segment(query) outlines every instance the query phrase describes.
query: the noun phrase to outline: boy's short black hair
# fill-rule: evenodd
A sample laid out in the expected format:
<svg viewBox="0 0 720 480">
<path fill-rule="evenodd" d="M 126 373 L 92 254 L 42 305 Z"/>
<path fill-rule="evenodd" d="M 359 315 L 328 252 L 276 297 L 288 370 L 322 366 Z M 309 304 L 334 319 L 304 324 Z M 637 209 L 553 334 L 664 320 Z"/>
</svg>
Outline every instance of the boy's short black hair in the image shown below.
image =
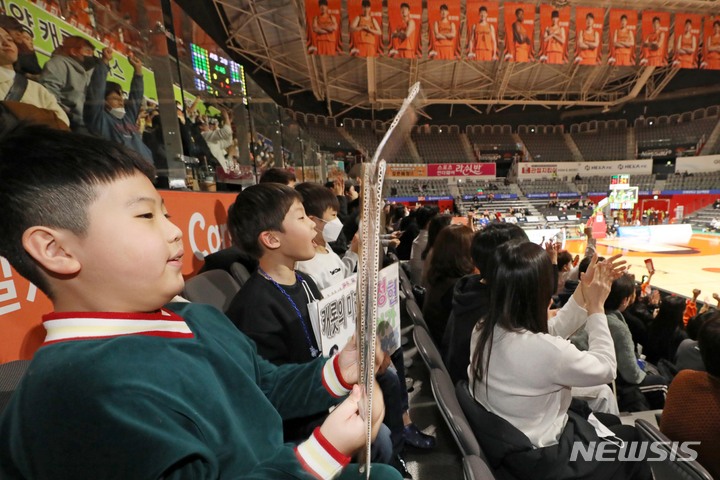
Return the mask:
<svg viewBox="0 0 720 480">
<path fill-rule="evenodd" d="M 624 274 L 613 281 L 610 292 L 604 304 L 605 313 L 618 310 L 625 299 L 632 296 L 635 292 L 634 283 L 634 279 L 628 274 Z"/>
<path fill-rule="evenodd" d="M 107 98 L 110 94 L 115 93 L 119 94 L 122 98 L 123 94 L 123 90 L 121 85 L 115 82 L 108 81 L 106 84 L 105 94 L 104 98 Z"/>
<path fill-rule="evenodd" d="M 573 258 L 571 253 L 567 251 L 562 251 L 558 253 L 558 257 L 557 261 L 558 269 L 563 270 L 564 266 L 572 262 Z"/>
<path fill-rule="evenodd" d="M 435 216 L 439 214 L 439 208 L 435 205 L 423 205 L 416 210 L 416 214 L 417 224 L 418 228 L 423 229 L 427 227 L 429 223 Z"/>
<path fill-rule="evenodd" d="M 715 316 L 717 312 L 711 310 L 705 312 L 701 314 L 696 315 L 689 319 L 685 329 L 688 336 L 691 340 L 698 340 L 699 331 L 703 324 Z"/>
<path fill-rule="evenodd" d="M 34 284 L 52 299 L 52 294 L 46 277 L 41 268 L 25 250 L 22 243 L 22 236 L 29 227 L 38 226 L 69 230 L 76 235 L 84 235 L 88 228 L 87 212 L 90 205 L 95 200 L 102 185 L 139 172 L 153 180 L 155 176 L 154 167 L 133 151 L 118 144 L 102 138 L 55 130 L 40 126 L 19 125 L 0 134 L 0 234 L 0 252 L 20 274 Z"/>
<path fill-rule="evenodd" d="M 310 182 L 303 182 L 294 187 L 302 196 L 302 201 L 306 214 L 322 219 L 324 213 L 329 207 L 339 212 L 339 201 L 332 191 L 325 187 L 319 184 Z"/>
<path fill-rule="evenodd" d="M 250 255 L 258 259 L 263 255 L 264 251 L 259 242 L 259 235 L 265 231 L 277 231 L 284 232 L 282 224 L 287 213 L 295 201 L 302 201 L 301 194 L 289 186 L 278 183 L 268 182 L 251 186 L 239 193 L 228 213 L 228 228 L 234 243 Z"/>
<path fill-rule="evenodd" d="M 290 182 L 296 182 L 296 177 L 294 173 L 286 169 L 276 168 L 270 168 L 264 172 L 260 178 L 259 183 L 280 183 L 288 186 Z"/>
<path fill-rule="evenodd" d="M 493 222 L 483 229 L 474 235 L 471 245 L 471 256 L 473 263 L 484 279 L 489 280 L 489 274 L 493 270 L 494 256 L 494 251 L 501 245 L 511 240 L 528 240 L 527 235 L 523 229 L 516 224 Z"/>
</svg>

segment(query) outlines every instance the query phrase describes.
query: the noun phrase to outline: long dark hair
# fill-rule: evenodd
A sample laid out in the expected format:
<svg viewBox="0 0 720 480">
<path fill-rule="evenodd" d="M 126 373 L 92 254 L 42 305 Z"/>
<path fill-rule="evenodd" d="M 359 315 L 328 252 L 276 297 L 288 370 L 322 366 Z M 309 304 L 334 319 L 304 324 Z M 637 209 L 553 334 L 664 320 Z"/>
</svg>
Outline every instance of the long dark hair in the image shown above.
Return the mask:
<svg viewBox="0 0 720 480">
<path fill-rule="evenodd" d="M 683 317 L 686 306 L 686 302 L 684 298 L 676 296 L 668 296 L 662 299 L 658 314 L 648 327 L 649 332 L 651 335 L 650 343 L 654 343 L 656 350 L 655 354 L 660 358 L 666 358 L 672 361 L 678 342 L 674 332 L 683 329 Z M 658 362 L 656 358 L 648 359 L 648 361 Z M 652 356 L 649 349 L 648 357 Z"/>
<path fill-rule="evenodd" d="M 452 216 L 448 214 L 441 214 L 432 218 L 428 226 L 428 239 L 426 247 L 421 254 L 421 260 L 426 260 L 427 256 L 434 244 L 440 231 L 451 224 Z"/>
<path fill-rule="evenodd" d="M 440 231 L 429 261 L 427 276 L 428 285 L 435 285 L 449 279 L 457 279 L 473 272 L 474 268 L 470 254 L 470 247 L 473 236 L 473 232 L 470 227 L 463 225 L 450 225 Z"/>
<path fill-rule="evenodd" d="M 523 240 L 513 240 L 500 245 L 495 252 L 494 268 L 486 278 L 490 279 L 491 294 L 488 314 L 480 320 L 477 326 L 481 331 L 472 360 L 475 381 L 479 383 L 488 372 L 492 348 L 494 327 L 498 326 L 509 331 L 527 330 L 534 333 L 548 333 L 548 307 L 552 296 L 553 268 L 549 257 L 543 248 L 531 242 Z"/>
</svg>

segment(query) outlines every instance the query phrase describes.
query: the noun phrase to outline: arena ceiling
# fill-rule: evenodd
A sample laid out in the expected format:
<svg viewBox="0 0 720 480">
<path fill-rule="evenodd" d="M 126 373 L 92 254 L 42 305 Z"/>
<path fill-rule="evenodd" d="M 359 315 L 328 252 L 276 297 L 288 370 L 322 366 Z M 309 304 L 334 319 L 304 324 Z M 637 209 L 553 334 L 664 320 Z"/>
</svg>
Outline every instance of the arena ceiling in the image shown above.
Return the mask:
<svg viewBox="0 0 720 480">
<path fill-rule="evenodd" d="M 422 82 L 425 110 L 441 104 L 451 116 L 454 108 L 469 108 L 478 113 L 499 112 L 514 106 L 537 106 L 541 109 L 561 109 L 596 107 L 608 112 L 636 99 L 653 100 L 664 92 L 692 87 L 719 94 L 720 72 L 682 71 L 668 67 L 631 67 L 560 65 L 503 62 L 441 61 L 427 59 L 407 60 L 384 58 L 357 58 L 344 55 L 333 57 L 309 55 L 306 49 L 304 0 L 215 0 L 204 2 L 193 0 L 178 0 L 179 4 L 235 59 L 246 66 L 246 70 L 277 103 L 300 111 L 313 111 L 337 117 L 349 116 L 364 117 L 387 109 L 396 110 L 411 84 Z M 601 1 L 555 0 L 552 4 L 563 5 L 617 7 L 707 14 L 720 13 L 720 0 L 665 0 Z M 424 7 L 422 36 L 423 56 L 427 54 L 427 9 Z M 347 25 L 347 8 L 342 8 L 342 24 Z M 343 44 L 348 44 L 347 28 L 343 28 Z M 463 24 L 461 42 L 465 41 L 465 29 Z"/>
</svg>

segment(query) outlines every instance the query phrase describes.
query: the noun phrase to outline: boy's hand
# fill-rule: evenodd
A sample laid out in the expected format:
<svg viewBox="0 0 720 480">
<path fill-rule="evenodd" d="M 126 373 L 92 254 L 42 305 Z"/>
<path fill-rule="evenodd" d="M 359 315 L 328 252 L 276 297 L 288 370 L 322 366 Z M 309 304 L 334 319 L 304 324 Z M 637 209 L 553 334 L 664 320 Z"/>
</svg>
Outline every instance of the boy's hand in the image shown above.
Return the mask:
<svg viewBox="0 0 720 480">
<path fill-rule="evenodd" d="M 136 75 L 138 75 L 142 74 L 142 61 L 133 53 L 129 53 L 131 54 L 127 56 L 129 63 L 133 66 Z"/>
<path fill-rule="evenodd" d="M 338 355 L 338 364 L 343 380 L 348 384 L 352 385 L 358 383 L 359 376 L 358 353 L 354 334 Z"/>
<path fill-rule="evenodd" d="M 330 413 L 320 428 L 322 435 L 339 451 L 344 455 L 350 456 L 365 444 L 365 423 L 359 414 L 359 408 L 362 397 L 360 386 L 355 385 L 350 395 Z"/>
<path fill-rule="evenodd" d="M 338 364 L 343 380 L 348 384 L 353 385 L 359 382 L 359 356 L 354 334 L 348 341 L 345 347 L 339 352 Z M 377 373 L 384 360 L 385 355 L 380 346 L 379 340 L 376 340 L 376 347 L 375 366 L 374 371 Z"/>
<path fill-rule="evenodd" d="M 109 65 L 114 53 L 114 51 L 111 47 L 107 47 L 102 50 L 101 60 L 107 65 Z"/>
<path fill-rule="evenodd" d="M 337 177 L 333 182 L 333 186 L 332 190 L 335 196 L 343 196 L 344 192 L 344 181 L 341 177 Z"/>
</svg>

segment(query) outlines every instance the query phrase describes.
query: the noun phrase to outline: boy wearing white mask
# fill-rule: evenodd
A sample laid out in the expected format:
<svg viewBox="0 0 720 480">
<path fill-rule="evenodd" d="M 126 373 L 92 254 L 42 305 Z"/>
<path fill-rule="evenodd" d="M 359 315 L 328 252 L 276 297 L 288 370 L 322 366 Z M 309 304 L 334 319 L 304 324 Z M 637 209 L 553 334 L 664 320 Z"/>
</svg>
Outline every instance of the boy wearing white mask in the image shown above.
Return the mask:
<svg viewBox="0 0 720 480">
<path fill-rule="evenodd" d="M 122 88 L 119 84 L 107 81 L 113 54 L 113 48 L 105 48 L 102 52 L 101 60 L 95 67 L 87 89 L 83 114 L 85 125 L 91 133 L 105 138 L 133 149 L 152 164 L 153 160 L 151 151 L 143 142 L 137 123 L 141 105 L 144 99 L 143 73 L 141 60 L 132 54 L 128 55 L 128 60 L 135 70 L 131 83 L 127 104 L 124 102 Z"/>
<path fill-rule="evenodd" d="M 358 240 L 357 233 L 353 238 L 350 248 L 341 259 L 328 245 L 337 239 L 343 228 L 343 224 L 337 216 L 339 205 L 337 197 L 331 190 L 319 184 L 307 182 L 296 185 L 295 189 L 302 195 L 305 212 L 315 224 L 316 235 L 314 239 L 315 255 L 312 259 L 296 262 L 296 269 L 310 276 L 321 290 L 336 284 L 354 273 L 358 262 Z"/>
</svg>

